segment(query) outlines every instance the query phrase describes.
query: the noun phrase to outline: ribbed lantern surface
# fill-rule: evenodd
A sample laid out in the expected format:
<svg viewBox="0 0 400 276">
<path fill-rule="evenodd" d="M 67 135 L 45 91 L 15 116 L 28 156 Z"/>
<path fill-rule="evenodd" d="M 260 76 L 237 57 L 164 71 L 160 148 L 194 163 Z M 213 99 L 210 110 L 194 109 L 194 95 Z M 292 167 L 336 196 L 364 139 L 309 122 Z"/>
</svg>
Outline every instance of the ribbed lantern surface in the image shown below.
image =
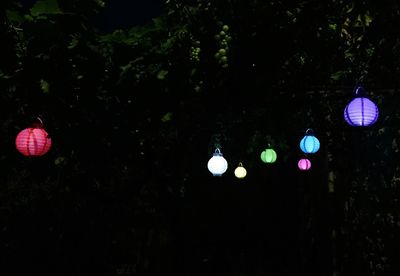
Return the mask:
<svg viewBox="0 0 400 276">
<path fill-rule="evenodd" d="M 16 138 L 16 147 L 19 152 L 25 156 L 42 156 L 48 152 L 52 144 L 51 140 L 52 139 L 48 137 L 48 133 L 44 129 L 40 128 L 26 128 L 19 133 Z"/>
<path fill-rule="evenodd" d="M 273 149 L 269 148 L 262 152 L 260 157 L 263 162 L 266 163 L 273 163 L 275 162 L 277 158 L 277 154 L 276 153 Z"/>
<path fill-rule="evenodd" d="M 313 135 L 308 133 L 312 131 L 307 130 L 306 134 L 300 142 L 300 147 L 303 152 L 308 154 L 310 153 L 314 153 L 318 151 L 320 147 L 320 143 L 319 140 Z"/>
<path fill-rule="evenodd" d="M 311 161 L 305 158 L 300 160 L 299 159 L 298 166 L 300 170 L 309 170 L 311 167 Z"/>
<path fill-rule="evenodd" d="M 345 108 L 344 113 L 344 117 L 347 123 L 352 126 L 369 126 L 373 124 L 377 121 L 379 115 L 379 111 L 377 105 L 369 99 L 365 97 L 355 97 Z"/>
</svg>

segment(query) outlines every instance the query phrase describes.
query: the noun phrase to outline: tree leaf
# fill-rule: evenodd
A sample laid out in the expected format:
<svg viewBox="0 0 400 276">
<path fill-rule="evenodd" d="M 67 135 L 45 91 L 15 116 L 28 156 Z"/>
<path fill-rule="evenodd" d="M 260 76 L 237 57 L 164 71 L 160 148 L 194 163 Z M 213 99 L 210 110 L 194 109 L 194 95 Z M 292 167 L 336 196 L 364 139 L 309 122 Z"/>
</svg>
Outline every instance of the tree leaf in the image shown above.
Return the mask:
<svg viewBox="0 0 400 276">
<path fill-rule="evenodd" d="M 32 16 L 36 16 L 50 14 L 59 14 L 61 13 L 61 9 L 60 11 L 57 0 L 39 0 L 41 1 L 37 1 L 30 11 Z"/>
<path fill-rule="evenodd" d="M 24 19 L 17 11 L 13 10 L 6 10 L 6 15 L 8 20 L 13 23 L 21 23 L 25 20 Z"/>
<path fill-rule="evenodd" d="M 161 80 L 165 79 L 165 77 L 168 73 L 168 71 L 166 70 L 160 70 L 157 75 L 157 79 Z"/>
<path fill-rule="evenodd" d="M 338 71 L 332 74 L 331 75 L 330 77 L 331 79 L 336 81 L 341 79 L 345 74 L 347 72 L 343 71 Z"/>
<path fill-rule="evenodd" d="M 172 112 L 169 112 L 165 114 L 161 119 L 162 122 L 165 123 L 171 120 L 172 118 L 172 114 L 173 116 Z"/>
<path fill-rule="evenodd" d="M 79 43 L 79 39 L 77 37 L 73 37 L 68 46 L 68 49 L 74 49 Z"/>
<path fill-rule="evenodd" d="M 43 92 L 43 93 L 47 93 L 46 94 L 49 92 L 49 83 L 46 81 L 42 79 L 41 81 L 40 79 L 40 85 Z"/>
<path fill-rule="evenodd" d="M 59 166 L 64 164 L 66 160 L 65 161 L 65 157 L 61 156 L 60 156 L 56 158 L 54 162 L 55 164 L 55 165 Z"/>
</svg>

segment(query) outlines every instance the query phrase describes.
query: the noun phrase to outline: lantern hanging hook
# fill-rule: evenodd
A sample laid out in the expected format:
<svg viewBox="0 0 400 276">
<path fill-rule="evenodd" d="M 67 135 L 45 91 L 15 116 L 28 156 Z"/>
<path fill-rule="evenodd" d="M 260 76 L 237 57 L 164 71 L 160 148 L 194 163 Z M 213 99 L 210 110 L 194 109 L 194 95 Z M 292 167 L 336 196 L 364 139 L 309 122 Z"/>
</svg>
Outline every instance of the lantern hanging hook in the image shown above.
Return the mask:
<svg viewBox="0 0 400 276">
<path fill-rule="evenodd" d="M 239 162 L 238 166 L 240 167 L 244 167 L 243 166 L 242 162 Z"/>
<path fill-rule="evenodd" d="M 313 130 L 310 128 L 309 127 L 306 131 L 306 135 L 313 135 Z"/>
<path fill-rule="evenodd" d="M 360 83 L 356 85 L 353 92 L 356 97 L 360 97 L 366 94 L 366 90 L 365 89 L 361 83 Z"/>
<path fill-rule="evenodd" d="M 39 122 L 34 124 L 42 128 L 44 125 L 43 120 L 38 116 L 37 115 L 36 120 Z"/>
<path fill-rule="evenodd" d="M 215 153 L 220 154 L 221 154 L 221 152 L 219 148 L 216 148 L 215 151 Z"/>
<path fill-rule="evenodd" d="M 361 87 L 358 85 L 357 85 L 355 89 L 354 93 L 357 97 L 359 95 L 359 91 Z"/>
</svg>

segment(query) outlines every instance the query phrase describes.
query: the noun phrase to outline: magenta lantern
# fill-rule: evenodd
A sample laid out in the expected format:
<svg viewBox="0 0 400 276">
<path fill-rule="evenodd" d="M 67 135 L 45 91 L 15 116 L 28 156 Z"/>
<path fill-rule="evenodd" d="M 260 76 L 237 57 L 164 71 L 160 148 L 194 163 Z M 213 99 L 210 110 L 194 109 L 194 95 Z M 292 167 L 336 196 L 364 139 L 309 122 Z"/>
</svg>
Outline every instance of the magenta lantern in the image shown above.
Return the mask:
<svg viewBox="0 0 400 276">
<path fill-rule="evenodd" d="M 50 137 L 49 139 L 48 133 L 41 127 L 30 127 L 32 128 L 27 128 L 23 130 L 17 135 L 16 140 L 16 147 L 19 152 L 25 156 L 41 156 L 47 153 L 50 149 L 52 142 Z"/>
<path fill-rule="evenodd" d="M 311 167 L 311 161 L 305 158 L 304 158 L 300 160 L 299 159 L 298 166 L 300 170 L 309 170 Z"/>
</svg>

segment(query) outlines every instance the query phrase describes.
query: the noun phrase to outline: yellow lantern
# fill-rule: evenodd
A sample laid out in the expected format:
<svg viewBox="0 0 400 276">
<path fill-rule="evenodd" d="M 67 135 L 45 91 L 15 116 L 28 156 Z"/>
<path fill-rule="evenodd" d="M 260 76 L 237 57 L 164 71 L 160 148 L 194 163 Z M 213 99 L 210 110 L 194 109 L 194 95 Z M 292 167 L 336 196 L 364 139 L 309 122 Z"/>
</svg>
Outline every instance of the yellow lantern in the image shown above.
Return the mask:
<svg viewBox="0 0 400 276">
<path fill-rule="evenodd" d="M 235 169 L 234 173 L 236 177 L 240 179 L 244 178 L 247 174 L 247 172 L 245 168 L 243 167 L 242 163 L 239 163 L 238 167 Z"/>
</svg>

